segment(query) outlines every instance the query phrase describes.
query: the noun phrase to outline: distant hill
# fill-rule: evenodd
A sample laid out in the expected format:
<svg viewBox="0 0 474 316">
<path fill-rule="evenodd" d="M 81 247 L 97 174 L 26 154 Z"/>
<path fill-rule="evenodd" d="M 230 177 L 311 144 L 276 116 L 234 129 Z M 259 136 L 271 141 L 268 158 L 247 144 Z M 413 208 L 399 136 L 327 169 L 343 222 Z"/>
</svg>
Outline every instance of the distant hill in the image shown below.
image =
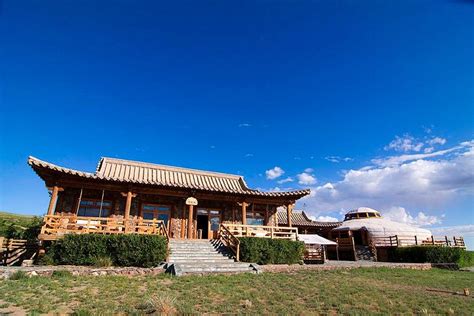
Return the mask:
<svg viewBox="0 0 474 316">
<path fill-rule="evenodd" d="M 33 226 L 38 226 L 41 222 L 40 217 L 31 215 L 16 214 L 7 212 L 0 211 L 0 236 L 6 237 L 17 238 L 29 238 L 30 232 Z"/>
</svg>

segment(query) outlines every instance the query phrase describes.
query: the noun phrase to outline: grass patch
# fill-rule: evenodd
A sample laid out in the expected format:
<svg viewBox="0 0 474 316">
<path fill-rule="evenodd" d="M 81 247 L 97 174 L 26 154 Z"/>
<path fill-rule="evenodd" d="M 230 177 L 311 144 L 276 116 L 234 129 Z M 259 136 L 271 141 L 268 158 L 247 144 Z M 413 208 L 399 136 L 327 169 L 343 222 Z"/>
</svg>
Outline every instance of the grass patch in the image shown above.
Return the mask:
<svg viewBox="0 0 474 316">
<path fill-rule="evenodd" d="M 375 269 L 337 270 L 333 271 L 302 271 L 294 273 L 265 273 L 260 275 L 244 274 L 237 275 L 191 276 L 176 278 L 166 275 L 133 277 L 129 278 L 121 276 L 58 278 L 37 277 L 12 281 L 8 280 L 0 283 L 0 295 L 3 301 L 22 307 L 29 312 L 46 313 L 65 311 L 78 315 L 125 313 L 139 315 L 150 313 L 162 314 L 217 313 L 236 314 L 330 314 L 334 313 L 355 314 L 474 314 L 473 297 L 457 296 L 435 292 L 427 292 L 427 288 L 457 291 L 467 288 L 474 289 L 474 279 L 471 273 L 433 269 L 428 271 L 379 268 Z"/>
<path fill-rule="evenodd" d="M 51 276 L 54 278 L 65 278 L 72 277 L 72 273 L 70 271 L 66 270 L 56 270 L 54 271 L 53 271 Z"/>
<path fill-rule="evenodd" d="M 26 279 L 28 278 L 27 274 L 23 271 L 17 271 L 10 275 L 9 280 L 19 280 Z"/>
</svg>

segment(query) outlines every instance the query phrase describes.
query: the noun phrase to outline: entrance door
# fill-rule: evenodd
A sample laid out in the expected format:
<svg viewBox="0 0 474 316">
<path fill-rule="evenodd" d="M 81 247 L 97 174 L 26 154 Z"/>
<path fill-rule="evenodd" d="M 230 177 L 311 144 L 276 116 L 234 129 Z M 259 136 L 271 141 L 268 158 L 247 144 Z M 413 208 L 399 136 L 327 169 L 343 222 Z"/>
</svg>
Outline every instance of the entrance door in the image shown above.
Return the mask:
<svg viewBox="0 0 474 316">
<path fill-rule="evenodd" d="M 352 231 L 352 232 L 354 239 L 354 244 L 357 245 L 364 245 L 362 235 L 362 231 L 360 230 L 354 230 L 356 231 Z"/>
<path fill-rule="evenodd" d="M 217 237 L 220 224 L 221 220 L 220 216 L 220 212 L 215 210 L 210 210 L 209 213 L 209 234 L 208 238 L 211 239 L 216 239 Z"/>
<path fill-rule="evenodd" d="M 199 231 L 201 228 L 202 232 L 201 238 L 206 239 L 210 239 L 217 238 L 217 236 L 221 220 L 221 214 L 219 210 L 202 208 L 197 209 L 197 228 L 198 232 L 197 233 L 199 237 Z"/>
<path fill-rule="evenodd" d="M 197 237 L 200 238 L 204 238 L 202 239 L 208 238 L 208 215 L 200 214 L 198 214 L 197 217 Z"/>
</svg>

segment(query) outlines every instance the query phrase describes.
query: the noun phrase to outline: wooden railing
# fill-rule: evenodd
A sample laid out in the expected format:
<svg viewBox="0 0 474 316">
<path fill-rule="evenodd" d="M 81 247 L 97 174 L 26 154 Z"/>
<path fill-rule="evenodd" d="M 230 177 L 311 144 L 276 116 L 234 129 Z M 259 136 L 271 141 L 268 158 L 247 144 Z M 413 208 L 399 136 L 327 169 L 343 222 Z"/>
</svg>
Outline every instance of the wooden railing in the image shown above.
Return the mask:
<svg viewBox="0 0 474 316">
<path fill-rule="evenodd" d="M 161 235 L 166 236 L 169 240 L 169 235 L 167 231 L 166 226 L 162 220 L 152 219 L 154 220 L 134 219 L 124 220 L 123 218 L 105 217 L 86 217 L 72 216 L 50 215 L 45 215 L 44 222 L 39 237 L 40 240 L 53 240 L 70 233 L 79 234 L 97 233 L 102 234 L 122 234 L 126 233 L 139 234 L 144 234 Z"/>
<path fill-rule="evenodd" d="M 36 255 L 38 248 L 38 244 L 36 243 L 25 240 L 11 239 L 7 239 L 0 236 L 0 265 L 5 265 L 7 266 L 20 264 L 24 260 L 28 259 L 32 259 Z"/>
<path fill-rule="evenodd" d="M 456 247 L 465 248 L 465 245 L 463 237 L 455 237 L 455 235 L 451 241 L 447 236 L 441 237 L 436 237 L 432 236 L 429 238 L 420 240 L 417 236 L 403 236 L 395 235 L 393 236 L 379 237 L 371 238 L 371 242 L 377 247 L 395 247 L 418 246 L 437 246 Z"/>
<path fill-rule="evenodd" d="M 309 261 L 315 261 L 324 262 L 325 260 L 324 246 L 320 245 L 306 245 L 305 248 L 304 256 L 304 260 Z"/>
<path fill-rule="evenodd" d="M 295 227 L 265 226 L 259 225 L 255 225 L 229 224 L 225 223 L 227 224 L 223 224 L 231 234 L 237 237 L 258 237 L 262 238 L 283 239 L 297 240 L 298 233 L 298 229 Z"/>
<path fill-rule="evenodd" d="M 240 240 L 231 233 L 231 232 L 225 225 L 221 224 L 219 228 L 218 235 L 219 240 L 233 252 L 235 257 L 236 261 L 240 261 Z"/>
</svg>

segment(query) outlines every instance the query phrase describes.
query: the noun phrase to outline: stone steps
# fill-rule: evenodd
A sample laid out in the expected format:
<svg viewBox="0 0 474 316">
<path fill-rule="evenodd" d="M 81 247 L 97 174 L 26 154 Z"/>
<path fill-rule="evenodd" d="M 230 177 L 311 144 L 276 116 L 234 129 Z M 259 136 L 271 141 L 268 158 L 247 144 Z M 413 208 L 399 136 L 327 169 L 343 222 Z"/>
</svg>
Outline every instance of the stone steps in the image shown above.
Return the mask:
<svg viewBox="0 0 474 316">
<path fill-rule="evenodd" d="M 375 261 L 375 259 L 369 247 L 365 246 L 356 246 L 356 256 L 357 260 L 362 261 Z"/>
<path fill-rule="evenodd" d="M 179 240 L 172 240 L 169 245 L 170 251 L 168 267 L 168 271 L 176 275 L 191 274 L 226 273 L 256 273 L 256 266 L 246 263 L 236 262 L 227 255 L 226 248 L 216 240 L 193 241 Z"/>
</svg>

